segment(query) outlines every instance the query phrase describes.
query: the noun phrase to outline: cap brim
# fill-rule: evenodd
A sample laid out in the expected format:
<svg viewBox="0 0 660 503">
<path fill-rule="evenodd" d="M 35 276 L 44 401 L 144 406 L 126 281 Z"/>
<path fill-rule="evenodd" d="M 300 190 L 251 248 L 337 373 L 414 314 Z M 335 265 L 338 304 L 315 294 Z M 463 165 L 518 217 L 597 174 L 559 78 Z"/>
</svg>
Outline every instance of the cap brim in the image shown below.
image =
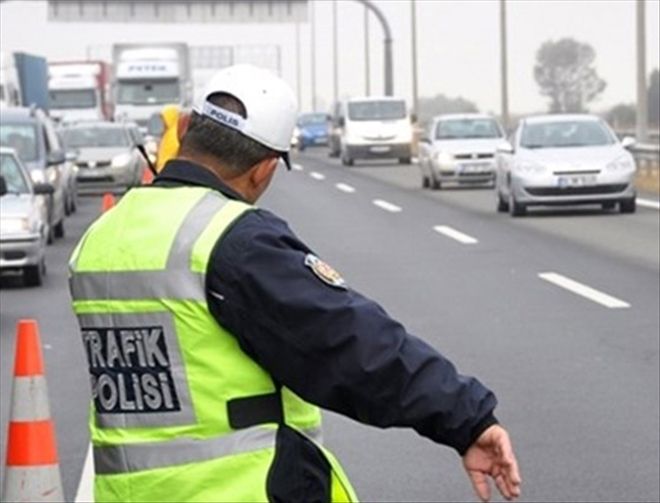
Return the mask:
<svg viewBox="0 0 660 503">
<path fill-rule="evenodd" d="M 280 156 L 289 171 L 292 169 L 288 152 L 284 152 L 280 153 Z"/>
</svg>

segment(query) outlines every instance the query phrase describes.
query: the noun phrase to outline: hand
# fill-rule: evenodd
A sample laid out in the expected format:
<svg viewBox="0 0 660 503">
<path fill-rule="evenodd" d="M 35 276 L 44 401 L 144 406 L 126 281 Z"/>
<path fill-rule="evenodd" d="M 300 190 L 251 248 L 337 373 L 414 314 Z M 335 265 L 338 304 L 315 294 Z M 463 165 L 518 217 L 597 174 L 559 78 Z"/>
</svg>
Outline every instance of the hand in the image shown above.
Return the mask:
<svg viewBox="0 0 660 503">
<path fill-rule="evenodd" d="M 508 500 L 512 500 L 520 495 L 521 477 L 508 433 L 500 425 L 493 425 L 485 430 L 468 449 L 463 457 L 463 464 L 478 497 L 485 502 L 490 499 L 491 491 L 488 477 L 492 478 L 503 497 Z"/>
</svg>

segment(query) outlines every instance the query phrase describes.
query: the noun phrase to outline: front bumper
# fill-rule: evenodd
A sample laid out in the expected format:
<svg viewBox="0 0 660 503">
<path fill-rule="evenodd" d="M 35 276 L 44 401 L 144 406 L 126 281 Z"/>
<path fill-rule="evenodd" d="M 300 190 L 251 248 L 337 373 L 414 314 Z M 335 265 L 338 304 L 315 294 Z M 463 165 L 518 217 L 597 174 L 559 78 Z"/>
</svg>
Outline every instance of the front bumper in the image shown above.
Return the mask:
<svg viewBox="0 0 660 503">
<path fill-rule="evenodd" d="M 411 145 L 408 143 L 397 144 L 389 143 L 375 143 L 373 144 L 349 145 L 344 146 L 347 156 L 353 159 L 382 159 L 384 158 L 393 159 L 411 158 Z"/>
<path fill-rule="evenodd" d="M 300 138 L 300 142 L 303 147 L 318 146 L 327 146 L 329 140 L 327 135 L 309 135 L 311 136 L 302 135 Z"/>
<path fill-rule="evenodd" d="M 591 204 L 607 202 L 615 202 L 632 199 L 637 195 L 634 185 L 634 173 L 619 174 L 601 172 L 603 173 L 583 175 L 579 174 L 557 175 L 550 173 L 542 176 L 528 177 L 513 173 L 511 180 L 511 190 L 517 202 L 527 205 L 558 205 Z"/>
<path fill-rule="evenodd" d="M 105 167 L 101 168 L 79 168 L 77 173 L 76 180 L 78 189 L 78 193 L 95 193 L 106 190 L 119 190 L 126 189 L 137 183 L 137 178 L 132 168 L 120 168 Z"/>
<path fill-rule="evenodd" d="M 433 163 L 434 173 L 438 181 L 445 182 L 468 183 L 492 183 L 495 178 L 495 164 L 493 160 L 485 161 L 477 161 L 454 162 L 447 164 L 441 164 Z"/>
<path fill-rule="evenodd" d="M 20 269 L 27 266 L 39 265 L 43 259 L 45 252 L 45 243 L 43 238 L 38 234 L 25 235 L 5 236 L 0 240 L 0 269 L 7 270 L 16 269 Z"/>
</svg>

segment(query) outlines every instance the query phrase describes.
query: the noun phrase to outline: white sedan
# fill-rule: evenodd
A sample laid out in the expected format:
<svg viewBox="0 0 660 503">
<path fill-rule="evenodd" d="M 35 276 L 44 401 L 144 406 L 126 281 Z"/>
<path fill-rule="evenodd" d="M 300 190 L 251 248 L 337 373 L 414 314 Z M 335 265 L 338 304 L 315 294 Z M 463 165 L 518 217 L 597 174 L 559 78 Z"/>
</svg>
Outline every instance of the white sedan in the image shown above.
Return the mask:
<svg viewBox="0 0 660 503">
<path fill-rule="evenodd" d="M 528 207 L 534 205 L 554 205 L 599 204 L 605 209 L 613 209 L 618 203 L 621 213 L 633 213 L 636 208 L 636 191 L 634 185 L 636 166 L 632 155 L 627 149 L 635 143 L 633 138 L 625 138 L 620 142 L 607 124 L 599 117 L 583 114 L 578 115 L 559 114 L 533 117 L 521 120 L 510 142 L 498 146 L 496 183 L 497 209 L 502 212 L 509 211 L 513 217 L 525 214 Z"/>
</svg>

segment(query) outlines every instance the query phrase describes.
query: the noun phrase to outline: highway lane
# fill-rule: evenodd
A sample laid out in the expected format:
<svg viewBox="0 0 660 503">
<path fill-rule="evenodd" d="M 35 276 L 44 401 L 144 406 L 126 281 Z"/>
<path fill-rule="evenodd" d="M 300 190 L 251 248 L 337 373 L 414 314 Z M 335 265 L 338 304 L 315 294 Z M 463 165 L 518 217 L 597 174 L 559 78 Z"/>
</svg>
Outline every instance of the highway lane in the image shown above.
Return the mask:
<svg viewBox="0 0 660 503">
<path fill-rule="evenodd" d="M 463 372 L 476 374 L 497 392 L 501 403 L 497 414 L 512 430 L 525 476 L 525 501 L 651 501 L 659 499 L 658 480 L 658 264 L 632 253 L 611 253 L 609 247 L 567 238 L 533 227 L 534 218 L 513 221 L 507 217 L 465 208 L 465 202 L 456 203 L 384 180 L 375 167 L 346 169 L 316 153 L 297 157 L 303 170 L 279 174 L 262 204 L 287 218 L 295 231 L 323 257 L 343 273 L 350 285 L 377 299 L 412 332 L 429 341 L 454 360 Z M 48 250 L 51 273 L 46 289 L 30 290 L 3 284 L 1 291 L 2 449 L 5 445 L 10 344 L 16 317 L 28 314 L 39 318 L 45 343 L 51 346 L 46 352 L 53 415 L 57 419 L 66 497 L 74 495 L 86 451 L 85 404 L 88 394 L 82 352 L 68 305 L 64 264 L 74 237 L 98 211 L 99 200 L 85 199 L 82 210 L 68 225 L 69 237 Z M 364 501 L 474 501 L 456 455 L 406 430 L 380 431 L 328 413 L 325 432 L 327 443 L 339 454 Z M 627 302 L 631 307 L 611 309 L 539 278 L 543 272 L 556 272 Z M 638 218 L 647 215 L 641 212 L 625 218 L 631 230 Z M 441 225 L 457 232 L 440 233 L 434 229 Z M 461 242 L 458 232 L 478 242 Z"/>
</svg>

